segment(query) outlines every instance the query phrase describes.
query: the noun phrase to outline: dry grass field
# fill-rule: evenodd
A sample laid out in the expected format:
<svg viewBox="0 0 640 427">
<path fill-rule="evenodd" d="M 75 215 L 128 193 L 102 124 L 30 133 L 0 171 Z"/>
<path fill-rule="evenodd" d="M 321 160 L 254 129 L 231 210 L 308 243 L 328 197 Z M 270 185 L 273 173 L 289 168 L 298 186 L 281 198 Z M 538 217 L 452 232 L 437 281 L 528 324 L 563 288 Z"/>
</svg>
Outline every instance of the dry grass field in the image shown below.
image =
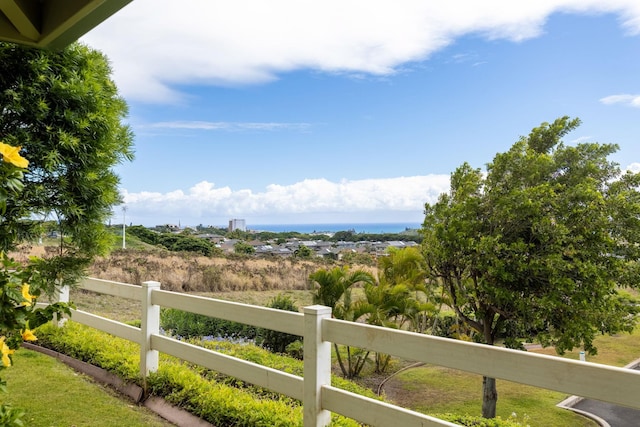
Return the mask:
<svg viewBox="0 0 640 427">
<path fill-rule="evenodd" d="M 308 276 L 319 268 L 334 268 L 324 260 L 302 260 L 294 258 L 259 258 L 243 256 L 211 257 L 200 256 L 190 253 L 178 253 L 154 249 L 121 249 L 113 251 L 109 256 L 96 259 L 93 265 L 89 268 L 88 275 L 92 277 L 138 285 L 145 281 L 153 280 L 161 283 L 163 289 L 177 292 L 206 293 L 281 291 L 300 291 L 309 289 Z M 32 246 L 24 248 L 11 255 L 18 260 L 25 260 L 30 256 L 46 256 L 47 252 L 54 251 L 55 247 Z M 375 270 L 368 267 L 353 267 L 368 269 L 375 274 Z"/>
<path fill-rule="evenodd" d="M 161 282 L 163 289 L 174 291 L 195 292 L 262 291 L 269 290 L 299 290 L 306 289 L 309 274 L 323 266 L 314 262 L 280 258 L 275 258 L 271 260 L 246 257 L 217 258 L 157 251 L 121 250 L 113 252 L 109 257 L 96 259 L 89 272 L 89 276 L 139 285 L 143 281 L 153 280 Z"/>
</svg>

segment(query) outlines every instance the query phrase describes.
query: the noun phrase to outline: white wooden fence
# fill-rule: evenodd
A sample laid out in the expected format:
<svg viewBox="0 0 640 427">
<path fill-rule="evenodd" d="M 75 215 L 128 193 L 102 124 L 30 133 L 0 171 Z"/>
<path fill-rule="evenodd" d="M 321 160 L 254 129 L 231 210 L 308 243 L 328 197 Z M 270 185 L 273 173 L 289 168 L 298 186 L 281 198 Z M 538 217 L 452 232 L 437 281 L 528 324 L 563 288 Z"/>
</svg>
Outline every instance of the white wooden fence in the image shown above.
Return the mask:
<svg viewBox="0 0 640 427">
<path fill-rule="evenodd" d="M 304 427 L 327 426 L 332 411 L 372 426 L 456 426 L 452 423 L 362 396 L 331 386 L 331 343 L 345 344 L 399 357 L 520 383 L 640 409 L 640 371 L 626 369 L 501 348 L 333 319 L 329 308 L 317 305 L 304 308 L 303 314 L 160 290 L 159 282 L 148 281 L 141 286 L 88 278 L 79 283 L 80 289 L 141 301 L 141 329 L 75 309 L 71 316 L 75 321 L 140 344 L 140 371 L 143 378 L 158 368 L 158 353 L 162 352 L 303 401 Z M 159 333 L 160 307 L 167 307 L 256 326 L 304 337 L 304 378 L 235 358 L 170 338 Z M 68 302 L 68 290 L 63 290 L 60 300 Z"/>
</svg>

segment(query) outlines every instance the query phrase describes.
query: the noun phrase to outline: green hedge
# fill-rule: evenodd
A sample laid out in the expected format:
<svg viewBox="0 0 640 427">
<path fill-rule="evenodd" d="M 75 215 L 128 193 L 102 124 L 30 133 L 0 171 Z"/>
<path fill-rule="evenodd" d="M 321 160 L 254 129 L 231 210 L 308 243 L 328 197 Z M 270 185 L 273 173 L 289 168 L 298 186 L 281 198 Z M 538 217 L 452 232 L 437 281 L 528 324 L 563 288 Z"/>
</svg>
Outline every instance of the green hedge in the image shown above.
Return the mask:
<svg viewBox="0 0 640 427">
<path fill-rule="evenodd" d="M 162 309 L 160 319 L 161 327 L 171 335 L 184 338 L 203 337 L 205 336 L 238 339 L 247 339 L 251 340 L 256 338 L 257 328 L 244 324 L 179 310 L 173 309 Z"/>
<path fill-rule="evenodd" d="M 491 419 L 487 419 L 480 417 L 466 415 L 448 414 L 438 414 L 436 417 L 446 421 L 452 422 L 467 427 L 519 427 L 528 426 L 526 416 L 523 424 L 517 421 L 515 414 L 506 420 L 499 417 Z"/>
<path fill-rule="evenodd" d="M 214 339 L 249 340 L 273 352 L 280 353 L 286 353 L 294 357 L 301 358 L 300 353 L 302 337 L 262 328 L 255 327 L 240 323 L 179 310 L 173 309 L 161 309 L 160 325 L 169 335 L 183 339 L 199 338 Z M 278 295 L 270 301 L 267 307 L 286 311 L 299 312 L 298 308 L 289 295 Z M 289 348 L 291 344 L 295 345 Z"/>
<path fill-rule="evenodd" d="M 150 376 L 148 380 L 152 394 L 163 398 L 173 404 L 181 407 L 215 425 L 244 426 L 302 426 L 302 408 L 297 400 L 269 393 L 265 395 L 264 390 L 253 386 L 235 387 L 225 382 L 210 381 L 204 373 L 209 371 L 202 368 L 194 369 L 184 362 L 170 356 L 162 355 L 158 371 Z M 61 329 L 48 324 L 37 329 L 38 343 L 43 346 L 93 364 L 117 374 L 126 380 L 141 384 L 141 379 L 138 374 L 139 346 L 135 344 L 74 322 L 70 321 Z M 235 345 L 210 342 L 206 345 L 216 346 L 240 357 L 243 348 L 247 349 L 245 360 L 264 360 L 274 365 L 286 365 L 285 356 L 276 355 L 253 345 Z M 335 414 L 332 419 L 332 425 L 340 427 L 358 427 L 357 422 Z M 299 360 L 288 358 L 298 365 Z M 291 369 L 297 370 L 298 366 Z"/>
</svg>

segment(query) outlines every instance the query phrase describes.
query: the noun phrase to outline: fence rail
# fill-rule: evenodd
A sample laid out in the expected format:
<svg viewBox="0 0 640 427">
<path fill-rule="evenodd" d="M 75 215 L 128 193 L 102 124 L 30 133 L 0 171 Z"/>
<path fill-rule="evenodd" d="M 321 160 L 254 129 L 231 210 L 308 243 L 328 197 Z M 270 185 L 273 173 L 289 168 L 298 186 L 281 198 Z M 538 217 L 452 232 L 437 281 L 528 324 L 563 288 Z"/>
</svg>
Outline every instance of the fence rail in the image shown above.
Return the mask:
<svg viewBox="0 0 640 427">
<path fill-rule="evenodd" d="M 140 371 L 143 378 L 158 368 L 158 353 L 162 352 L 302 401 L 305 427 L 326 426 L 330 420 L 330 412 L 335 412 L 372 426 L 455 426 L 455 424 L 336 388 L 331 386 L 331 343 L 346 344 L 407 359 L 451 368 L 640 409 L 640 371 L 626 369 L 495 347 L 333 319 L 329 308 L 320 306 L 305 307 L 302 314 L 160 290 L 160 283 L 151 281 L 139 286 L 86 277 L 78 286 L 82 289 L 141 301 L 141 328 L 134 327 L 79 310 L 72 310 L 72 320 L 140 344 Z M 304 340 L 304 378 L 235 358 L 161 335 L 159 329 L 160 307 L 172 308 L 301 336 Z M 68 289 L 60 293 L 60 301 L 68 301 Z"/>
</svg>

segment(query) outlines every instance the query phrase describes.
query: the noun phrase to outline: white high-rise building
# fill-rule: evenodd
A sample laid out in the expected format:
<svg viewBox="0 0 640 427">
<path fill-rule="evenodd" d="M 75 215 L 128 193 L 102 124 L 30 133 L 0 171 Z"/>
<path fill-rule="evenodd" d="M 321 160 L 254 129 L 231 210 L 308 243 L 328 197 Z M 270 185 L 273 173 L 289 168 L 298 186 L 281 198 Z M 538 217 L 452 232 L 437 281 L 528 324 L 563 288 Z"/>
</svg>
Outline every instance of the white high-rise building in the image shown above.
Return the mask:
<svg viewBox="0 0 640 427">
<path fill-rule="evenodd" d="M 228 229 L 230 232 L 235 230 L 246 231 L 246 223 L 244 219 L 231 219 L 230 221 L 229 219 L 229 224 Z"/>
</svg>

